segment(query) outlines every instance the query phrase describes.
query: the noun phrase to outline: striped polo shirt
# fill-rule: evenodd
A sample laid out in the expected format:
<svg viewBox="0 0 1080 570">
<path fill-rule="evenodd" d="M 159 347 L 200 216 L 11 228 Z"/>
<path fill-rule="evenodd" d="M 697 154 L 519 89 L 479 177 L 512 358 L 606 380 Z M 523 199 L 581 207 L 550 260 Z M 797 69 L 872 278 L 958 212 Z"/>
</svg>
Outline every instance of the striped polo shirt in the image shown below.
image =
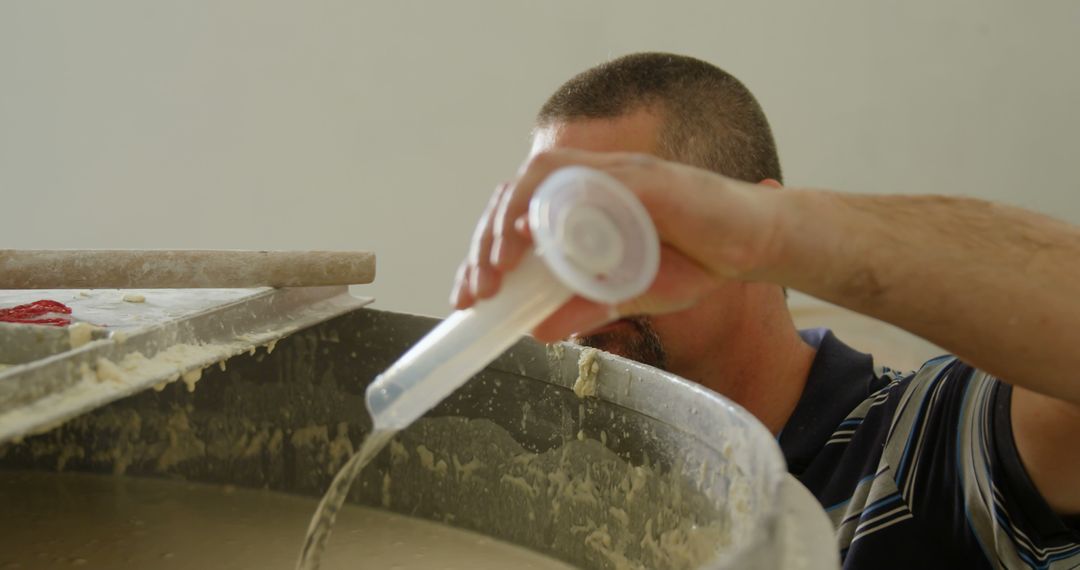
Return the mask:
<svg viewBox="0 0 1080 570">
<path fill-rule="evenodd" d="M 1019 568 L 1080 569 L 1080 517 L 1060 517 L 1053 512 L 1035 488 L 1020 461 L 1012 435 L 1010 414 L 1011 386 L 950 356 L 928 361 L 917 373 L 903 374 L 873 364 L 871 357 L 849 348 L 824 329 L 802 331 L 803 339 L 818 349 L 804 393 L 778 439 L 791 471 L 820 501 L 834 524 L 844 569 Z"/>
</svg>

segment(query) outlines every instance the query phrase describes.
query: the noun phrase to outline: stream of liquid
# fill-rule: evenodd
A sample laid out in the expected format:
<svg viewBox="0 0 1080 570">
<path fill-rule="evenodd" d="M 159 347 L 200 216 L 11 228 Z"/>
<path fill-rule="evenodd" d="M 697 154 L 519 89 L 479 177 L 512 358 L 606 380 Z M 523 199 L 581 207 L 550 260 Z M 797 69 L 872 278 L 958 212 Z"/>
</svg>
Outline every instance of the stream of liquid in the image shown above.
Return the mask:
<svg viewBox="0 0 1080 570">
<path fill-rule="evenodd" d="M 309 526 L 297 566 L 297 570 L 319 570 L 322 556 L 331 533 L 338 513 L 342 506 L 354 481 L 364 468 L 387 444 L 397 432 L 396 430 L 375 430 L 366 438 L 356 453 L 352 455 L 335 476 L 319 504 Z"/>
</svg>

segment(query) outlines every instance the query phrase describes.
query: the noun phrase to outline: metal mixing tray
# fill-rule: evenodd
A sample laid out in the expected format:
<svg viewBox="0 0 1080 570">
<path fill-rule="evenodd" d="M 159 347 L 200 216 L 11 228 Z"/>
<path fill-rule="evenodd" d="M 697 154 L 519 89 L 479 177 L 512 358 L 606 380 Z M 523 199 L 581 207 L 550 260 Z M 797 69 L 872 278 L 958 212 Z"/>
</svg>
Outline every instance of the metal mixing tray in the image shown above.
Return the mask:
<svg viewBox="0 0 1080 570">
<path fill-rule="evenodd" d="M 161 388 L 169 382 L 183 380 L 192 388 L 204 369 L 243 352 L 254 352 L 260 346 L 271 352 L 276 341 L 296 331 L 367 305 L 372 299 L 352 297 L 345 286 L 303 288 L 99 290 L 0 290 L 0 308 L 48 298 L 71 306 L 74 326 L 64 327 L 0 323 L 0 443 L 43 432 L 68 419 L 148 388 Z"/>
</svg>

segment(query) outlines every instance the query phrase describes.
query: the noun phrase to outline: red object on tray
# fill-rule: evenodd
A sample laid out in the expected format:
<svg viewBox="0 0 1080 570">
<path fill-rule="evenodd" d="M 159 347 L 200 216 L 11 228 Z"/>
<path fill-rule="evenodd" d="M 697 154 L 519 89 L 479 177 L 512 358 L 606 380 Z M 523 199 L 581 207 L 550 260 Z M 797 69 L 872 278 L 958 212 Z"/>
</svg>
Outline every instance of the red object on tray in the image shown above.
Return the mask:
<svg viewBox="0 0 1080 570">
<path fill-rule="evenodd" d="M 68 326 L 71 322 L 70 318 L 56 315 L 70 315 L 72 311 L 67 305 L 51 300 L 42 300 L 31 303 L 8 308 L 0 308 L 0 322 L 5 322 L 27 324 L 35 324 L 53 326 Z"/>
</svg>

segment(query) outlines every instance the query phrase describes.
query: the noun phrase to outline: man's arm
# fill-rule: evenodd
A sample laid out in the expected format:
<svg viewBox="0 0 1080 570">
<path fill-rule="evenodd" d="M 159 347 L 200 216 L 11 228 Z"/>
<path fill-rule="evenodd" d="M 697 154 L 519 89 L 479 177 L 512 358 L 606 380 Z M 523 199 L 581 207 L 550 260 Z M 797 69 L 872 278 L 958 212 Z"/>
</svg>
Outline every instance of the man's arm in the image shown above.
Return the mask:
<svg viewBox="0 0 1080 570">
<path fill-rule="evenodd" d="M 1058 513 L 1080 513 L 1080 229 L 1032 212 L 972 199 L 925 196 L 865 196 L 794 190 L 783 195 L 783 243 L 776 258 L 761 270 L 761 276 L 902 327 L 944 347 L 966 361 L 1014 385 L 1012 408 L 1013 429 L 1018 451 L 1036 487 Z"/>
<path fill-rule="evenodd" d="M 1032 212 L 972 199 L 929 196 L 864 196 L 812 191 L 789 191 L 783 198 L 785 237 L 778 258 L 763 269 L 766 277 L 818 297 L 898 325 L 945 348 L 975 366 L 1021 387 L 1080 405 L 1080 229 Z"/>
</svg>

